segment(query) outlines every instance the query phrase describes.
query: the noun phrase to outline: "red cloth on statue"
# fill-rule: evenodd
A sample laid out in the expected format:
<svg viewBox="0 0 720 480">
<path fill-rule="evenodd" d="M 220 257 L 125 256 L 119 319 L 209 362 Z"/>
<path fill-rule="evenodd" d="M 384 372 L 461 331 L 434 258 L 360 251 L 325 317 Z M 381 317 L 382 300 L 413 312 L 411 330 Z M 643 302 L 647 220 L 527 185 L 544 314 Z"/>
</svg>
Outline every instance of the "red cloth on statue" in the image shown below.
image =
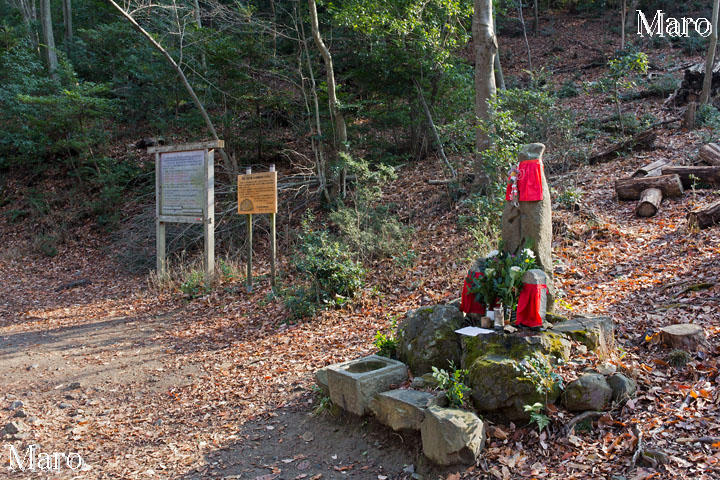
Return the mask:
<svg viewBox="0 0 720 480">
<path fill-rule="evenodd" d="M 540 310 L 542 299 L 542 291 L 548 289 L 547 285 L 528 284 L 524 284 L 519 296 L 517 310 L 517 325 L 523 325 L 529 327 L 537 327 L 542 325 L 542 319 L 540 315 Z"/>
<path fill-rule="evenodd" d="M 461 296 L 461 311 L 467 314 L 472 313 L 476 313 L 481 315 L 485 315 L 486 311 L 484 303 L 477 300 L 476 297 L 477 295 L 468 291 L 472 288 L 472 279 L 469 274 L 465 280 Z M 479 278 L 481 274 L 480 272 L 475 272 L 474 278 Z"/>
<path fill-rule="evenodd" d="M 517 184 L 519 196 L 518 201 L 541 201 L 543 197 L 542 179 L 543 165 L 541 159 L 532 159 L 521 161 L 518 167 L 518 173 Z M 506 191 L 506 201 L 511 201 L 511 185 L 509 181 Z"/>
</svg>

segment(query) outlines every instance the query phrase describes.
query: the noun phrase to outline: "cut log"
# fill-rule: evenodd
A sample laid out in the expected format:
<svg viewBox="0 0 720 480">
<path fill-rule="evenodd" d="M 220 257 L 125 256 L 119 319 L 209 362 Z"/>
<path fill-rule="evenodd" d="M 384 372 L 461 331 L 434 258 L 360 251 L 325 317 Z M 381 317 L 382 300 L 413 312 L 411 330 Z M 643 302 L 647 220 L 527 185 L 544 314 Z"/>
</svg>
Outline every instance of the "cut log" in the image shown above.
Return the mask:
<svg viewBox="0 0 720 480">
<path fill-rule="evenodd" d="M 677 324 L 664 327 L 660 329 L 660 339 L 662 343 L 672 348 L 684 350 L 692 352 L 700 350 L 705 351 L 707 348 L 707 339 L 704 331 L 698 324 Z"/>
<path fill-rule="evenodd" d="M 693 183 L 709 185 L 714 187 L 720 185 L 720 166 L 668 166 L 662 168 L 662 175 L 669 175 L 676 174 L 680 177 L 683 187 L 686 189 L 692 187 Z M 697 177 L 693 180 L 691 176 Z M 697 186 L 695 188 L 701 188 Z"/>
<path fill-rule="evenodd" d="M 683 188 L 680 179 L 678 175 L 662 175 L 660 176 L 618 179 L 615 184 L 615 187 L 619 200 L 639 200 L 643 191 L 652 188 L 657 188 L 661 190 L 664 197 L 674 197 L 681 196 L 683 192 Z"/>
<path fill-rule="evenodd" d="M 634 150 L 644 148 L 648 148 L 652 146 L 658 134 L 651 130 L 647 130 L 637 134 L 625 141 L 618 143 L 606 150 L 588 158 L 588 162 L 592 165 L 601 161 L 610 159 L 615 154 L 627 150 Z"/>
<path fill-rule="evenodd" d="M 720 146 L 715 143 L 710 143 L 699 148 L 699 157 L 707 164 L 713 166 L 720 166 Z"/>
<path fill-rule="evenodd" d="M 650 188 L 643 191 L 641 194 L 640 200 L 635 211 L 636 215 L 640 217 L 652 217 L 657 213 L 663 197 L 662 190 L 658 188 Z"/>
<path fill-rule="evenodd" d="M 696 227 L 702 229 L 709 227 L 713 225 L 720 224 L 720 201 L 717 201 L 707 206 L 698 208 L 688 214 L 688 223 L 691 228 L 695 228 Z"/>
<path fill-rule="evenodd" d="M 668 160 L 661 159 L 650 163 L 638 169 L 630 176 L 634 178 L 638 177 L 653 176 L 657 176 L 661 175 L 661 169 L 668 165 Z"/>
</svg>

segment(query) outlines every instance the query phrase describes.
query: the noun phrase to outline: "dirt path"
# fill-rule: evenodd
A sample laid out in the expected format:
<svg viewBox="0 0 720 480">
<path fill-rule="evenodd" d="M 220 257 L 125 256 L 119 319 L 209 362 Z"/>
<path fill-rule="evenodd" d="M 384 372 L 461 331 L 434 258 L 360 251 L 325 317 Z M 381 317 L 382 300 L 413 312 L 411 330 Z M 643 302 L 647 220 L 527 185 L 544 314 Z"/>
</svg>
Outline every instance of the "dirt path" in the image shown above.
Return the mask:
<svg viewBox="0 0 720 480">
<path fill-rule="evenodd" d="M 210 335 L 204 328 L 205 309 L 194 313 L 186 301 L 148 294 L 142 280 L 106 272 L 111 266 L 95 265 L 100 271 L 80 270 L 93 281 L 67 291 L 55 289 L 77 277 L 77 269 L 65 267 L 73 274 L 49 277 L 42 274 L 53 266 L 39 264 L 29 268 L 10 261 L 5 267 L 20 280 L 7 289 L 16 294 L 3 298 L 0 319 L 0 427 L 20 420 L 27 430 L 17 437 L 0 439 L 0 469 L 8 465 L 10 444 L 21 453 L 31 444 L 40 444 L 45 452 L 79 452 L 87 466 L 78 478 L 159 478 L 163 479 L 280 478 L 408 478 L 418 465 L 417 438 L 404 438 L 371 421 L 347 415 L 312 415 L 314 396 L 309 390 L 312 368 L 303 366 L 292 388 L 261 392 L 262 402 L 252 395 L 242 395 L 242 390 L 259 380 L 266 365 L 289 360 L 274 356 L 274 341 L 284 348 L 290 344 L 258 329 L 250 338 L 268 343 L 263 350 L 236 347 L 237 352 L 218 344 L 217 331 Z M 232 401 L 222 400 L 221 382 L 235 383 L 238 393 Z M 77 473 L 64 470 L 56 478 L 72 478 Z M 9 478 L 25 478 L 28 473 L 14 472 Z M 237 373 L 230 378 L 222 372 L 235 368 Z M 258 371 L 241 372 L 242 365 Z M 114 286 L 123 283 L 122 292 Z"/>
</svg>

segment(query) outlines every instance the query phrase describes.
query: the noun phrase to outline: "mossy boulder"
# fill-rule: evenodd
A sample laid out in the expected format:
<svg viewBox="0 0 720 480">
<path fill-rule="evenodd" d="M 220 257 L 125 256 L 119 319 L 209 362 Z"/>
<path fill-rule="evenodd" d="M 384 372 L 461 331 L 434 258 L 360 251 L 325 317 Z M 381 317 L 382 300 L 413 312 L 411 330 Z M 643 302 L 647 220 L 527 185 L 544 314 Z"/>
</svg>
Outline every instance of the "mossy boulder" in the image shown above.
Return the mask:
<svg viewBox="0 0 720 480">
<path fill-rule="evenodd" d="M 526 405 L 531 405 L 537 402 L 545 403 L 545 395 L 538 392 L 535 384 L 517 368 L 524 358 L 540 354 L 546 357 L 548 362 L 553 363 L 559 359 L 567 359 L 570 352 L 570 342 L 562 336 L 551 332 L 539 332 L 530 334 L 500 334 L 463 338 L 463 368 L 468 368 L 468 383 L 472 390 L 471 396 L 473 404 L 478 411 L 496 413 L 500 414 L 512 420 L 527 419 L 529 415 L 522 408 Z M 554 388 L 548 395 L 548 402 L 554 402 L 560 394 L 559 388 Z"/>
<path fill-rule="evenodd" d="M 556 359 L 568 360 L 571 350 L 571 344 L 565 336 L 551 331 L 542 332 L 522 333 L 504 333 L 489 335 L 479 335 L 475 337 L 463 337 L 463 350 L 462 364 L 463 368 L 468 368 L 480 357 L 491 355 L 497 355 L 517 360 L 521 360 L 536 353 L 552 356 Z"/>
<path fill-rule="evenodd" d="M 465 317 L 456 305 L 439 305 L 431 307 L 424 307 L 408 312 L 398 329 L 398 356 L 400 360 L 407 364 L 414 375 L 418 376 L 431 372 L 433 366 L 444 369 L 448 369 L 451 361 L 458 367 L 462 358 L 460 336 L 454 331 L 462 327 Z"/>
<path fill-rule="evenodd" d="M 571 411 L 602 411 L 607 407 L 611 399 L 613 392 L 604 375 L 597 373 L 585 373 L 567 386 L 563 394 L 563 401 L 567 409 Z"/>
</svg>

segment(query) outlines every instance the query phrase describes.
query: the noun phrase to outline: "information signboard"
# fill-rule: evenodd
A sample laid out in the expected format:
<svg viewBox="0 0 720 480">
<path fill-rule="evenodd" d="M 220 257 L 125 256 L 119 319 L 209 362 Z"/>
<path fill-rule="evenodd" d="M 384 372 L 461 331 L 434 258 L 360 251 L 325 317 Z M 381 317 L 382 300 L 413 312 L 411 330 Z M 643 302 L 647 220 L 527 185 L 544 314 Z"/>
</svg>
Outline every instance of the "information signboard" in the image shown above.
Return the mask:
<svg viewBox="0 0 720 480">
<path fill-rule="evenodd" d="M 161 190 L 160 215 L 198 216 L 202 219 L 204 208 L 206 187 L 205 150 L 192 150 L 194 151 L 168 152 L 160 154 L 160 186 Z"/>
<path fill-rule="evenodd" d="M 206 284 L 210 284 L 214 270 L 214 149 L 225 147 L 222 140 L 208 142 L 150 147 L 147 151 L 155 154 L 156 168 L 156 229 L 157 269 L 158 275 L 163 276 L 167 274 L 166 255 L 166 223 L 190 223 L 203 225 L 204 241 L 204 251 L 203 260 Z"/>
<path fill-rule="evenodd" d="M 238 214 L 258 214 L 277 213 L 277 171 L 259 173 L 242 175 L 238 175 Z"/>
</svg>

